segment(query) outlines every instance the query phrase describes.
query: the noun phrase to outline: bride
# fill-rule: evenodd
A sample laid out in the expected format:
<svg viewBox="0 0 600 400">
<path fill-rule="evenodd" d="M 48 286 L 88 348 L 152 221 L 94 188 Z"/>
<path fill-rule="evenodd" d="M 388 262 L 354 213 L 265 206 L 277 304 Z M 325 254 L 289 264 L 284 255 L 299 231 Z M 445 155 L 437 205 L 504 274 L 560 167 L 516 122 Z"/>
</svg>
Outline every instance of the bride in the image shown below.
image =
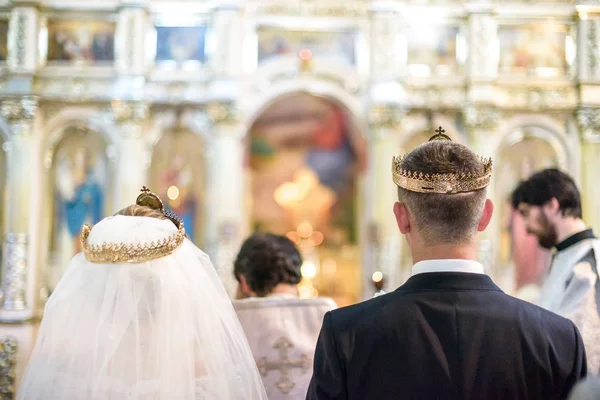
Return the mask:
<svg viewBox="0 0 600 400">
<path fill-rule="evenodd" d="M 177 216 L 164 210 L 160 199 L 144 187 L 136 203 L 90 227 L 84 226 L 81 236 L 82 252 L 76 255 L 47 303 L 35 348 L 22 381 L 18 399 L 34 400 L 39 399 L 132 399 L 165 400 L 170 399 L 259 400 L 266 399 L 262 382 L 246 339 L 227 295 L 208 256 L 187 240 L 183 223 Z"/>
</svg>

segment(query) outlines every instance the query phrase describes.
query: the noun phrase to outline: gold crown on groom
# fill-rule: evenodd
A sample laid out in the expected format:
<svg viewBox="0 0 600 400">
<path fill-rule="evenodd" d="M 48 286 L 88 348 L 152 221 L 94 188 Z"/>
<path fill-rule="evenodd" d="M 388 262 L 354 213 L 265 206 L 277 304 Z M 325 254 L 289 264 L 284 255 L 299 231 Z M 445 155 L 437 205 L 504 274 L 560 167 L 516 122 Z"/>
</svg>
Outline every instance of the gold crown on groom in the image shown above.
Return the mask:
<svg viewBox="0 0 600 400">
<path fill-rule="evenodd" d="M 409 171 L 402 168 L 402 164 L 405 156 L 394 156 L 392 162 L 392 168 L 393 180 L 396 185 L 406 190 L 414 192 L 427 193 L 454 194 L 475 191 L 487 187 L 490 183 L 492 171 L 492 159 L 479 157 L 483 167 L 482 172 L 478 174 L 466 173 L 430 174 L 415 171 Z M 429 141 L 444 140 L 452 141 L 441 127 L 434 131 L 437 133 L 429 139 Z"/>
</svg>

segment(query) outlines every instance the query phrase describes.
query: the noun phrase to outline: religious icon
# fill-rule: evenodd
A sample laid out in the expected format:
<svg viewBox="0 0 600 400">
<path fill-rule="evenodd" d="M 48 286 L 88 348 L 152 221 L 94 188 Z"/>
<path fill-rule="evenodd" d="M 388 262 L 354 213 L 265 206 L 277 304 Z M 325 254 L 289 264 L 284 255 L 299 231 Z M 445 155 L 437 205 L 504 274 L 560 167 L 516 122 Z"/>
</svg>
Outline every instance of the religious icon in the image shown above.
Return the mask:
<svg viewBox="0 0 600 400">
<path fill-rule="evenodd" d="M 326 230 L 332 230 L 336 225 L 345 227 L 344 231 L 349 234 L 353 229 L 341 220 L 349 221 L 353 206 L 353 178 L 358 168 L 359 160 L 364 154 L 350 136 L 347 116 L 341 108 L 328 100 L 307 95 L 295 95 L 279 101 L 268 109 L 254 124 L 251 134 L 251 166 L 255 174 L 254 185 L 254 220 L 264 225 L 271 226 L 271 230 L 284 231 L 294 230 L 297 224 L 309 218 L 314 226 Z M 288 221 L 281 217 L 286 213 L 285 209 L 292 220 Z"/>
<path fill-rule="evenodd" d="M 448 75 L 460 70 L 458 49 L 459 50 L 460 37 L 461 29 L 459 25 L 439 25 L 422 24 L 410 26 L 411 33 L 408 41 L 407 50 L 407 60 L 409 73 L 416 75 L 421 75 L 425 76 L 434 75 Z"/>
<path fill-rule="evenodd" d="M 303 50 L 309 50 L 314 58 L 327 57 L 337 57 L 350 65 L 356 65 L 356 47 L 357 33 L 353 30 L 327 31 L 316 31 L 290 30 L 278 28 L 266 27 L 261 27 L 257 29 L 258 41 L 258 61 L 261 62 L 265 60 L 279 55 L 296 54 Z"/>
<path fill-rule="evenodd" d="M 565 75 L 568 71 L 567 44 L 571 38 L 568 25 L 549 22 L 543 23 L 525 23 L 518 25 L 501 25 L 498 31 L 500 50 L 500 59 L 499 70 L 501 74 L 524 75 L 551 76 Z"/>
<path fill-rule="evenodd" d="M 56 185 L 59 219 L 59 228 L 70 237 L 73 243 L 73 254 L 80 251 L 79 234 L 84 223 L 94 224 L 102 218 L 104 197 L 102 189 L 94 173 L 93 166 L 89 163 L 90 157 L 89 150 L 85 148 L 78 148 L 70 158 L 64 153 L 59 154 L 57 162 Z"/>
<path fill-rule="evenodd" d="M 202 25 L 198 26 L 180 27 L 156 26 L 157 37 L 156 62 L 167 61 L 173 61 L 180 63 L 187 61 L 194 61 L 202 63 L 206 62 L 206 42 L 207 26 Z"/>
<path fill-rule="evenodd" d="M 53 182 L 53 207 L 52 232 L 50 244 L 50 252 L 49 289 L 51 291 L 74 255 L 81 251 L 79 236 L 83 225 L 87 224 L 92 225 L 100 221 L 105 215 L 106 193 L 106 183 L 108 171 L 108 161 L 103 151 L 106 147 L 102 137 L 94 132 L 74 128 L 71 132 L 68 132 L 59 144 L 55 152 L 52 170 Z"/>
<path fill-rule="evenodd" d="M 200 244 L 203 232 L 202 219 L 202 202 L 204 186 L 204 151 L 202 142 L 197 135 L 186 129 L 179 127 L 171 131 L 166 132 L 156 145 L 153 152 L 152 163 L 150 169 L 150 181 L 153 187 L 157 188 L 156 192 L 163 200 L 165 207 L 175 213 L 183 220 L 187 235 L 195 244 Z"/>
<path fill-rule="evenodd" d="M 8 55 L 8 50 L 7 52 L 8 44 L 8 30 L 9 24 L 8 20 L 0 20 L 0 62 L 6 62 Z"/>
<path fill-rule="evenodd" d="M 276 101 L 259 116 L 252 126 L 250 133 L 250 166 L 252 173 L 252 219 L 255 230 L 284 234 L 297 244 L 305 260 L 313 260 L 305 266 L 304 277 L 311 279 L 320 294 L 333 296 L 340 305 L 357 300 L 359 276 L 358 262 L 356 214 L 357 206 L 357 178 L 363 170 L 365 163 L 365 147 L 361 137 L 345 109 L 331 100 L 306 94 L 293 94 Z M 329 272 L 318 267 L 328 259 L 333 260 L 334 270 Z"/>
<path fill-rule="evenodd" d="M 48 39 L 48 54 L 47 58 L 49 62 L 65 62 L 77 64 L 91 64 L 104 63 L 114 61 L 115 57 L 114 50 L 114 41 L 116 26 L 114 22 L 103 20 L 51 20 L 47 21 Z"/>
</svg>

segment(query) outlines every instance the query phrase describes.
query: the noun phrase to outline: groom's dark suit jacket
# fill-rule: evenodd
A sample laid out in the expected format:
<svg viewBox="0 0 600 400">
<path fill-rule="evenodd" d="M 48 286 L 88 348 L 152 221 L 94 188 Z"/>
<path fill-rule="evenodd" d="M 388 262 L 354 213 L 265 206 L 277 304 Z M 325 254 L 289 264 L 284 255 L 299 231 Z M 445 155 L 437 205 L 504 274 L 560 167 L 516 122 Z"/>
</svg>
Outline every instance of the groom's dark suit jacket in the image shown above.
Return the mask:
<svg viewBox="0 0 600 400">
<path fill-rule="evenodd" d="M 571 321 L 531 304 L 506 295 L 487 275 L 470 273 L 436 272 L 415 275 L 396 291 L 359 304 L 329 312 L 325 315 L 315 354 L 313 375 L 307 396 L 308 400 L 353 399 L 361 400 L 374 399 L 512 399 L 564 399 L 577 381 L 587 374 L 584 346 L 578 330 Z"/>
</svg>

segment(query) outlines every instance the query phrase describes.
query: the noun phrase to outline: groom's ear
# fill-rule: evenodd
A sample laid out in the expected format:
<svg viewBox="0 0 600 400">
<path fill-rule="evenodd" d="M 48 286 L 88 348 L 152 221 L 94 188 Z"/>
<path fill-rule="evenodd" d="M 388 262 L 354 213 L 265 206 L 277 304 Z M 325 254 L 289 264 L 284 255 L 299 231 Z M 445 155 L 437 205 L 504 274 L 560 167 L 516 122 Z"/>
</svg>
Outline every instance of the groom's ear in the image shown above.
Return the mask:
<svg viewBox="0 0 600 400">
<path fill-rule="evenodd" d="M 404 204 L 399 202 L 395 202 L 393 209 L 397 224 L 399 229 L 402 234 L 406 234 L 410 232 L 411 228 L 409 216 L 409 212 Z"/>
</svg>

